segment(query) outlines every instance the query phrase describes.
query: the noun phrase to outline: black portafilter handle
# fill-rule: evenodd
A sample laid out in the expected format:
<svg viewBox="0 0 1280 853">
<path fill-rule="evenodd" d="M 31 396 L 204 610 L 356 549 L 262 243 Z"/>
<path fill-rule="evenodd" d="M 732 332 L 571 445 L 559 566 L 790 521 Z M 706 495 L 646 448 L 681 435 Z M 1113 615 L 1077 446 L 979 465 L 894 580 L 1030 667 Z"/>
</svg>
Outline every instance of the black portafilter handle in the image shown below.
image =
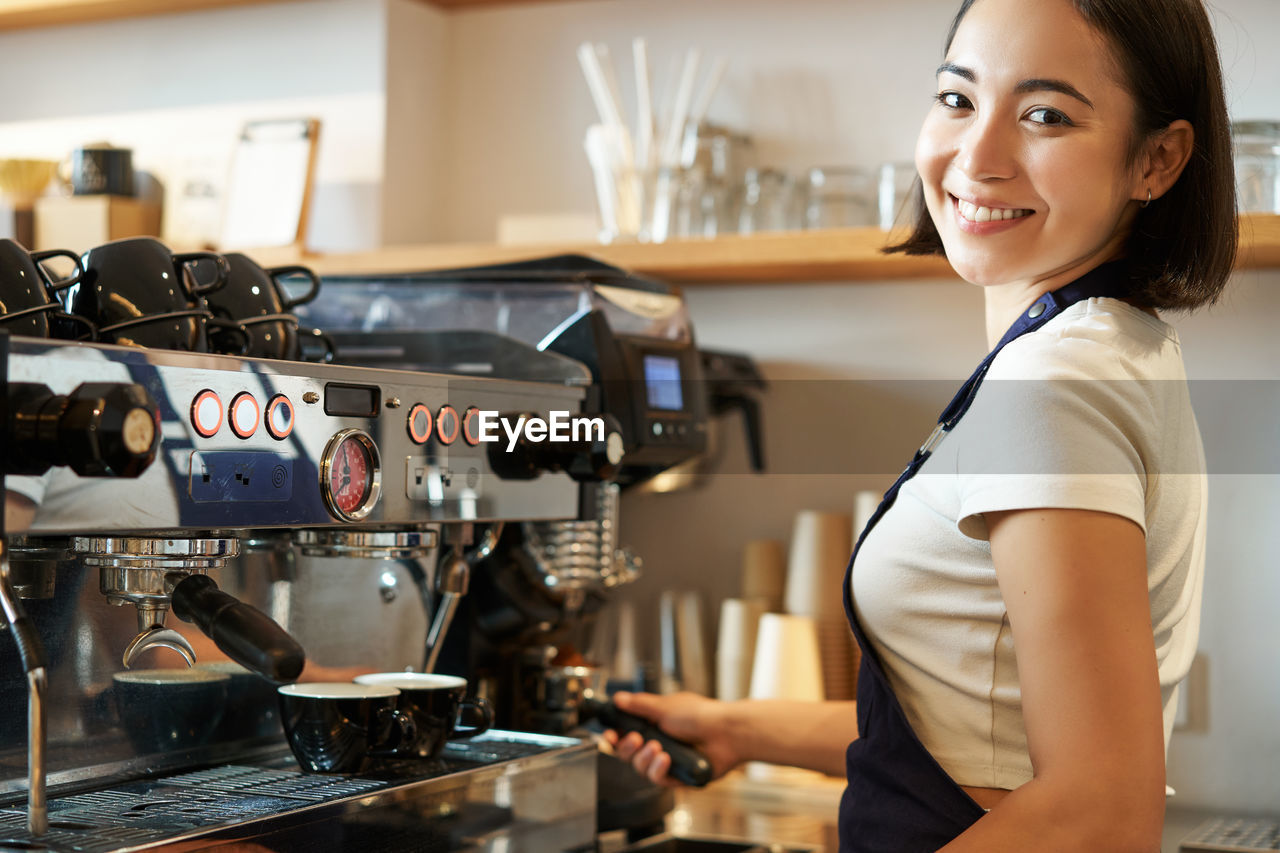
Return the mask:
<svg viewBox="0 0 1280 853">
<path fill-rule="evenodd" d="M 295 639 L 263 612 L 218 589 L 216 583 L 206 575 L 193 574 L 185 577 L 175 585 L 171 593 L 172 612 L 182 620 L 196 624 L 230 658 L 249 669 L 277 683 L 292 683 L 300 676 L 305 663 L 305 651 Z"/>
<path fill-rule="evenodd" d="M 632 732 L 637 732 L 647 741 L 656 740 L 671 758 L 671 765 L 668 772 L 671 777 L 686 785 L 700 787 L 707 785 L 713 779 L 713 770 L 709 759 L 694 747 L 663 732 L 658 726 L 643 718 L 621 710 L 613 702 L 604 702 L 594 699 L 584 699 L 580 711 L 582 718 L 594 718 L 607 727 L 616 731 L 620 737 Z"/>
</svg>

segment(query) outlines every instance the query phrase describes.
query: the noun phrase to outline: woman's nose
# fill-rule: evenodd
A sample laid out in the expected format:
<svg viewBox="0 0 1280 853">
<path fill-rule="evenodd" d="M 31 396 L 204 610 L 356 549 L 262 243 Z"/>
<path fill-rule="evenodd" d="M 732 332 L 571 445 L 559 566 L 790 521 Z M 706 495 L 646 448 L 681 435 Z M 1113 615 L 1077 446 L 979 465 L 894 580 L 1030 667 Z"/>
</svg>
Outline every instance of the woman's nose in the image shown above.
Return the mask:
<svg viewBox="0 0 1280 853">
<path fill-rule="evenodd" d="M 1009 179 L 1017 174 L 1016 145 L 1012 132 L 990 118 L 977 120 L 968 126 L 959 142 L 956 164 L 969 180 L 982 181 Z"/>
</svg>

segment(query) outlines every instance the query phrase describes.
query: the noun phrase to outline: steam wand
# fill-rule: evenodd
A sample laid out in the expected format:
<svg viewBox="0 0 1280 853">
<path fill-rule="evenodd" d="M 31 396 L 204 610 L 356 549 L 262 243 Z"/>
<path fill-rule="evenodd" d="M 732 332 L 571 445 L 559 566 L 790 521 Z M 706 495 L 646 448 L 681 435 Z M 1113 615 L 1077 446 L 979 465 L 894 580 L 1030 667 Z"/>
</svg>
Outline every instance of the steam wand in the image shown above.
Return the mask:
<svg viewBox="0 0 1280 853">
<path fill-rule="evenodd" d="M 468 591 L 471 571 L 473 566 L 491 554 L 502 532 L 503 524 L 499 523 L 488 529 L 475 549 L 463 556 L 460 548 L 455 548 L 441 564 L 436 581 L 436 590 L 440 595 L 440 600 L 427 635 L 423 671 L 427 673 L 433 672 L 438 661 L 443 641 L 453 620 L 460 600 Z"/>
<path fill-rule="evenodd" d="M 15 640 L 28 682 L 28 831 L 35 836 L 43 835 L 48 830 L 48 819 L 46 795 L 45 735 L 46 723 L 45 695 L 47 688 L 47 676 L 43 648 L 32 624 L 25 614 L 11 585 L 10 568 L 2 522 L 0 522 L 0 608 Z M 0 475 L 0 490 L 4 480 Z"/>
</svg>

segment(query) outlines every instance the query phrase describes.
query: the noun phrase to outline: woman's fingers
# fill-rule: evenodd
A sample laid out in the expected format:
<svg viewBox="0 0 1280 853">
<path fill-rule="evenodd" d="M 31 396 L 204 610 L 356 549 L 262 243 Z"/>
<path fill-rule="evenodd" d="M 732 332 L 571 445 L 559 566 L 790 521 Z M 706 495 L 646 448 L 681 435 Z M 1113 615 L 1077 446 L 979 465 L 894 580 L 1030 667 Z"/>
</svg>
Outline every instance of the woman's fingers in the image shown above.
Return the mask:
<svg viewBox="0 0 1280 853">
<path fill-rule="evenodd" d="M 642 747 L 644 743 L 642 736 L 635 732 L 631 732 L 619 739 L 615 746 L 616 755 L 624 761 L 631 761 L 636 754 Z"/>
</svg>

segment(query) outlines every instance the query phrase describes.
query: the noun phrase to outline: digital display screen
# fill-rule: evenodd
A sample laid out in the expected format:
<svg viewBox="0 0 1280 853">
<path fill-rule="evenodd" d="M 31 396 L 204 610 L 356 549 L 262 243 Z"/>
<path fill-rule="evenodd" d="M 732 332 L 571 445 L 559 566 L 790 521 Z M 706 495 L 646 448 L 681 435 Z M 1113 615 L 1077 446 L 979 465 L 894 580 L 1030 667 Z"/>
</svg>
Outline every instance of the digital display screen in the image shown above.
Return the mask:
<svg viewBox="0 0 1280 853">
<path fill-rule="evenodd" d="M 373 386 L 353 385 L 333 383 L 327 383 L 325 387 L 324 410 L 327 415 L 353 417 L 377 417 L 380 406 L 380 388 Z"/>
<path fill-rule="evenodd" d="M 646 389 L 647 403 L 650 408 L 671 411 L 683 411 L 683 401 L 679 360 L 673 357 L 645 354 L 643 358 L 643 366 Z"/>
</svg>

